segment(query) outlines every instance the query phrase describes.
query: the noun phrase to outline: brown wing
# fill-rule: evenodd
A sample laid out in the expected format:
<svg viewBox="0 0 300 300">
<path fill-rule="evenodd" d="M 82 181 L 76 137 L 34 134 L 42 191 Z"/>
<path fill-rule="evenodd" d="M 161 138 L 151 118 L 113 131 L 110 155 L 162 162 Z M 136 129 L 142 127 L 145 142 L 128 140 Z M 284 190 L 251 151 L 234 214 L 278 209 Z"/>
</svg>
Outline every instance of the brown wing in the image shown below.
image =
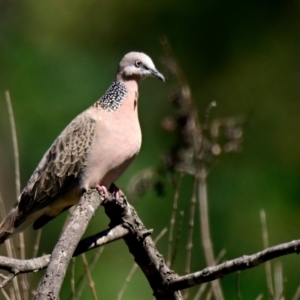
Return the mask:
<svg viewBox="0 0 300 300">
<path fill-rule="evenodd" d="M 71 122 L 55 141 L 50 148 L 45 154 L 41 161 L 22 192 L 18 205 L 18 216 L 14 225 L 16 227 L 30 214 L 46 206 L 60 195 L 77 184 L 81 173 L 85 165 L 86 157 L 93 141 L 95 129 L 95 120 L 86 114 L 81 114 Z"/>
</svg>

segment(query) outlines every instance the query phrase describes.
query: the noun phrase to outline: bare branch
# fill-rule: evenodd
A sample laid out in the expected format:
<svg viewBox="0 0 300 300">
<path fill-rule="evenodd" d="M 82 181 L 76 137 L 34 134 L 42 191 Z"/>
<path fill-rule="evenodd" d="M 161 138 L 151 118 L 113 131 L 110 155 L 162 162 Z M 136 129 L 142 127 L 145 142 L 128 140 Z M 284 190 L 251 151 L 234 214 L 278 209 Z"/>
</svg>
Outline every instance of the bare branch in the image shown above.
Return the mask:
<svg viewBox="0 0 300 300">
<path fill-rule="evenodd" d="M 213 244 L 210 232 L 208 206 L 207 183 L 206 181 L 207 177 L 207 172 L 204 165 L 199 169 L 198 179 L 199 177 L 198 184 L 198 194 L 200 222 L 200 226 L 202 241 L 202 245 L 207 266 L 214 266 L 216 263 L 215 256 L 214 258 Z M 223 300 L 224 298 L 221 286 L 219 281 L 214 281 L 210 284 L 212 284 L 212 292 L 217 300 Z"/>
<path fill-rule="evenodd" d="M 262 230 L 263 246 L 266 250 L 269 246 L 268 235 L 266 219 L 266 215 L 264 209 L 260 210 L 260 215 Z M 268 290 L 269 296 L 270 299 L 274 298 L 274 290 L 272 280 L 272 268 L 270 260 L 269 262 L 266 262 L 265 267 L 266 277 Z"/>
<path fill-rule="evenodd" d="M 199 288 L 198 291 L 193 299 L 193 300 L 197 300 L 201 299 L 201 297 L 204 292 L 206 287 L 207 287 L 207 283 L 202 284 Z M 220 253 L 218 255 L 215 261 L 215 263 L 219 263 L 223 258 L 226 252 L 225 248 L 224 250 L 223 248 Z"/>
<path fill-rule="evenodd" d="M 18 196 L 20 193 L 20 177 L 19 154 L 17 137 L 15 121 L 13 111 L 12 104 L 9 91 L 5 91 L 5 96 L 7 104 L 9 120 L 10 120 L 10 127 L 12 136 L 13 148 L 15 168 L 15 179 L 16 195 Z M 22 293 L 20 291 L 17 280 L 14 284 L 17 289 L 15 290 L 17 299 L 21 299 L 21 296 L 24 300 L 28 300 L 28 279 L 25 275 L 21 279 Z M 19 242 L 18 247 L 20 258 L 24 260 L 25 258 L 25 250 L 24 233 L 20 232 L 18 235 Z"/>
<path fill-rule="evenodd" d="M 45 255 L 38 258 L 35 258 L 26 260 L 16 259 L 8 257 L 0 256 L 0 269 L 5 270 L 9 272 L 15 276 L 19 274 L 32 272 L 44 269 L 49 264 L 50 260 L 50 255 Z"/>
<path fill-rule="evenodd" d="M 172 212 L 170 220 L 169 232 L 168 243 L 167 259 L 167 263 L 168 267 L 171 267 L 172 252 L 174 252 L 173 249 L 173 242 L 174 228 L 176 220 L 176 215 L 178 208 L 179 191 L 181 183 L 182 177 L 183 179 L 183 174 L 180 174 L 180 176 L 176 185 L 173 202 Z"/>
<path fill-rule="evenodd" d="M 152 288 L 154 295 L 157 300 L 166 299 L 183 299 L 178 291 L 187 288 L 206 282 L 209 282 L 234 272 L 256 267 L 263 263 L 280 256 L 300 252 L 300 240 L 298 240 L 271 247 L 255 254 L 238 258 L 185 276 L 179 276 L 167 267 L 160 253 L 156 250 L 155 245 L 150 237 L 151 231 L 147 230 L 137 215 L 133 207 L 129 205 L 123 194 L 118 201 L 111 199 L 104 201 L 103 205 L 107 214 L 111 220 L 110 225 L 112 229 L 103 231 L 103 232 L 83 240 L 79 243 L 75 252 L 78 255 L 90 249 L 123 237 L 130 251 L 147 278 Z M 50 255 L 46 255 L 39 258 L 28 260 L 21 260 L 4 257 L 0 257 L 0 269 L 4 269 L 11 273 L 8 278 L 12 278 L 18 274 L 36 271 L 45 268 L 49 263 L 50 259 Z M 87 197 L 96 197 L 99 204 L 101 197 L 97 191 L 87 192 Z M 83 211 L 83 207 L 79 205 L 79 213 Z M 73 215 L 70 222 L 74 226 Z M 68 235 L 71 235 L 67 226 Z M 48 299 L 55 299 L 53 296 Z M 55 275 L 59 275 L 56 270 Z M 122 227 L 126 229 L 123 232 Z"/>
<path fill-rule="evenodd" d="M 52 253 L 50 262 L 39 286 L 37 293 L 33 299 L 57 299 L 63 282 L 68 265 L 79 242 L 96 210 L 104 199 L 104 197 L 99 197 L 98 191 L 94 190 L 90 190 L 83 194 L 69 222 L 61 236 Z"/>
<path fill-rule="evenodd" d="M 69 299 L 72 300 L 78 300 L 82 299 L 81 296 L 85 287 L 87 282 L 86 281 L 87 277 L 83 274 L 81 274 L 80 278 L 74 283 L 77 289 L 76 290 L 76 295 L 74 292 Z M 89 263 L 89 267 L 91 271 L 92 272 L 95 266 L 104 250 L 104 247 L 100 247 L 102 248 L 99 248 L 90 260 Z M 75 287 L 73 290 L 75 291 Z"/>
<path fill-rule="evenodd" d="M 130 230 L 130 234 L 126 235 L 124 239 L 128 247 L 130 252 L 134 257 L 135 261 L 140 267 L 147 279 L 153 291 L 154 297 L 158 300 L 178 300 L 182 298 L 179 292 L 168 288 L 168 283 L 178 276 L 175 273 L 167 267 L 161 254 L 157 250 L 150 236 L 152 230 L 147 230 L 139 218 L 134 209 L 127 201 L 123 195 L 118 201 L 108 201 L 104 203 L 105 211 L 111 221 L 110 227 L 122 223 L 124 227 Z"/>
<path fill-rule="evenodd" d="M 300 286 L 299 286 L 296 291 L 295 295 L 293 296 L 292 300 L 299 300 L 300 298 Z"/>
<path fill-rule="evenodd" d="M 94 300 L 98 300 L 97 294 L 96 292 L 94 280 L 92 279 L 91 270 L 90 270 L 88 262 L 86 258 L 86 256 L 83 252 L 83 254 L 81 254 L 82 261 L 84 266 L 85 273 L 87 278 L 89 287 L 92 295 L 92 299 Z"/>
<path fill-rule="evenodd" d="M 190 209 L 189 216 L 188 229 L 188 233 L 186 249 L 185 268 L 185 272 L 186 274 L 190 273 L 191 258 L 192 254 L 193 243 L 193 239 L 194 221 L 195 217 L 196 197 L 196 186 L 197 182 L 195 177 L 194 179 L 192 193 L 190 201 Z"/>
<path fill-rule="evenodd" d="M 275 296 L 274 299 L 283 300 L 284 300 L 283 293 L 284 295 L 284 284 L 283 275 L 282 266 L 280 262 L 276 262 L 274 268 L 274 292 Z"/>
<path fill-rule="evenodd" d="M 187 275 L 178 277 L 171 282 L 170 283 L 170 288 L 173 290 L 180 290 L 188 288 L 205 282 L 209 282 L 219 278 L 221 278 L 228 274 L 239 271 L 256 267 L 272 259 L 286 255 L 294 253 L 299 254 L 300 250 L 300 240 L 296 240 L 291 242 L 290 242 L 271 247 L 252 255 L 245 255 L 239 258 L 231 260 L 221 264 L 214 267 L 209 267 L 199 272 L 197 272 Z"/>
<path fill-rule="evenodd" d="M 11 299 L 7 293 L 6 293 L 4 289 L 1 289 L 1 293 L 2 293 L 6 300 L 11 300 Z"/>
<path fill-rule="evenodd" d="M 49 254 L 40 257 L 26 260 L 17 259 L 9 258 L 11 257 L 0 256 L 0 269 L 10 272 L 14 276 L 11 279 L 20 274 L 34 272 L 45 268 L 49 265 L 51 255 Z M 124 228 L 120 225 L 114 228 L 105 230 L 92 236 L 86 238 L 80 241 L 73 255 L 73 257 L 77 256 L 83 253 L 96 248 L 104 245 L 119 239 L 128 234 L 129 230 Z M 8 282 L 8 280 L 5 284 L 1 283 L 0 287 L 4 287 Z"/>
<path fill-rule="evenodd" d="M 117 225 L 117 226 L 110 229 L 105 230 L 99 233 L 86 238 L 80 241 L 73 255 L 74 257 L 93 249 L 112 242 L 122 238 L 128 234 L 129 230 L 125 228 L 121 225 Z"/>
<path fill-rule="evenodd" d="M 135 262 L 125 280 L 125 282 L 122 287 L 119 293 L 118 292 L 117 300 L 121 300 L 126 289 L 130 281 L 138 266 Z M 167 228 L 164 228 L 155 239 L 154 242 L 155 244 L 164 236 L 167 231 Z"/>
<path fill-rule="evenodd" d="M 5 286 L 7 284 L 13 279 L 14 279 L 15 275 L 11 273 L 9 275 L 8 273 L 8 277 L 7 275 L 2 282 L 1 281 L 0 288 L 1 288 Z"/>
<path fill-rule="evenodd" d="M 14 117 L 10 95 L 9 91 L 5 91 L 5 96 L 7 104 L 9 118 L 11 131 L 13 144 L 13 148 L 15 167 L 15 179 L 16 191 L 16 195 L 20 195 L 20 174 L 19 159 L 19 155 L 17 138 L 15 122 Z"/>
</svg>

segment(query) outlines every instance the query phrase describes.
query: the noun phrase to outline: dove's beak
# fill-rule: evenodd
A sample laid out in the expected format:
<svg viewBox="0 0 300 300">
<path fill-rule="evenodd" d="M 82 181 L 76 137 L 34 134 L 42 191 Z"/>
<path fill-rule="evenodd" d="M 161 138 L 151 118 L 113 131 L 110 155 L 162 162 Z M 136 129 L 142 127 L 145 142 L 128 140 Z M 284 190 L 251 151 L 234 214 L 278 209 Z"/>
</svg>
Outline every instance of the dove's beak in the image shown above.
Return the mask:
<svg viewBox="0 0 300 300">
<path fill-rule="evenodd" d="M 163 75 L 155 69 L 154 69 L 152 70 L 151 71 L 151 75 L 159 79 L 164 82 L 165 82 L 165 79 Z"/>
</svg>

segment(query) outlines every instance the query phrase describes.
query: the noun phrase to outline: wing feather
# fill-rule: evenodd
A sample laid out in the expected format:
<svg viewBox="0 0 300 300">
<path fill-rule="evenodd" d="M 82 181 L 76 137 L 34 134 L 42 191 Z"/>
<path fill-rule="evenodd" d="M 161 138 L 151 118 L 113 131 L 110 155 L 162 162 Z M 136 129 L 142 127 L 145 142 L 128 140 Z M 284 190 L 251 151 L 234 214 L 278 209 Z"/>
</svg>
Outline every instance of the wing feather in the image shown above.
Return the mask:
<svg viewBox="0 0 300 300">
<path fill-rule="evenodd" d="M 77 184 L 81 173 L 84 168 L 86 160 L 89 150 L 94 138 L 96 121 L 87 114 L 81 114 L 71 122 L 55 141 L 50 148 L 45 154 L 38 166 L 34 172 L 20 196 L 18 205 L 19 213 L 15 226 L 18 226 L 26 216 L 46 206 L 61 194 L 65 192 Z"/>
</svg>

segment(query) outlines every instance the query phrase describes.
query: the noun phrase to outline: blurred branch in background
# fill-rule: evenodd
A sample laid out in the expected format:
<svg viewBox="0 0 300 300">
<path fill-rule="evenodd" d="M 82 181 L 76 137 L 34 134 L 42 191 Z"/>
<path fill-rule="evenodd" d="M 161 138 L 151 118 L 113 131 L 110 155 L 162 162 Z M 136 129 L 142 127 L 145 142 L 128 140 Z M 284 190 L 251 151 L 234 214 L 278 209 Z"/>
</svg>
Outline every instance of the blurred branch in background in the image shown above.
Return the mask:
<svg viewBox="0 0 300 300">
<path fill-rule="evenodd" d="M 196 200 L 198 195 L 199 215 L 201 237 L 205 260 L 207 266 L 214 266 L 216 262 L 209 225 L 209 214 L 207 192 L 207 176 L 210 168 L 214 162 L 216 157 L 222 153 L 237 152 L 240 148 L 242 141 L 243 127 L 246 122 L 246 118 L 236 117 L 221 120 L 217 119 L 209 123 L 209 118 L 211 109 L 216 106 L 216 102 L 211 102 L 208 107 L 205 114 L 203 124 L 201 122 L 195 106 L 190 88 L 166 38 L 162 38 L 161 42 L 164 48 L 166 55 L 165 63 L 171 74 L 178 83 L 178 87 L 169 98 L 175 109 L 175 115 L 167 117 L 163 122 L 164 128 L 172 133 L 176 128 L 177 134 L 177 143 L 170 153 L 165 156 L 165 164 L 171 171 L 193 176 L 194 180 L 191 198 L 188 241 L 187 245 L 186 274 L 190 273 L 190 269 L 193 240 L 193 230 L 195 215 Z M 220 300 L 224 299 L 223 293 L 219 281 L 212 281 L 212 289 L 215 299 Z M 188 289 L 183 296 L 188 300 Z"/>
<path fill-rule="evenodd" d="M 207 266 L 214 266 L 216 262 L 209 225 L 209 211 L 207 191 L 207 177 L 215 161 L 223 154 L 240 152 L 243 140 L 243 130 L 249 121 L 249 117 L 241 116 L 214 119 L 210 121 L 210 112 L 216 105 L 215 101 L 211 102 L 207 108 L 204 117 L 204 121 L 201 122 L 195 106 L 189 85 L 174 55 L 167 39 L 164 37 L 160 40 L 166 54 L 162 60 L 168 71 L 167 77 L 171 80 L 175 81 L 175 89 L 171 94 L 169 100 L 172 105 L 174 110 L 173 114 L 164 118 L 162 122 L 162 126 L 166 131 L 176 134 L 176 143 L 163 157 L 164 167 L 156 169 L 146 170 L 142 172 L 131 181 L 130 186 L 130 192 L 136 192 L 136 194 L 142 194 L 147 189 L 160 187 L 163 191 L 164 180 L 159 181 L 160 174 L 168 174 L 167 178 L 171 178 L 171 183 L 175 189 L 172 213 L 170 219 L 170 225 L 167 262 L 170 267 L 173 248 L 173 234 L 176 218 L 180 188 L 183 176 L 191 176 L 193 179 L 193 186 L 190 198 L 190 208 L 188 224 L 188 238 L 186 248 L 185 273 L 190 274 L 191 261 L 193 246 L 193 231 L 195 223 L 195 212 L 197 200 L 198 200 L 200 227 L 202 245 L 205 259 Z M 212 292 L 216 300 L 220 300 L 224 299 L 223 293 L 219 281 L 212 281 Z M 183 294 L 184 299 L 189 299 L 188 290 Z"/>
<path fill-rule="evenodd" d="M 17 137 L 16 128 L 12 104 L 9 91 L 5 91 L 5 97 L 7 106 L 11 132 L 12 138 L 13 149 L 15 169 L 15 198 L 19 197 L 20 191 L 20 173 L 19 154 Z M 27 300 L 29 296 L 29 285 L 27 276 L 26 274 L 21 277 L 21 286 L 22 290 L 19 289 L 18 279 L 16 278 L 13 279 L 14 283 L 14 292 L 16 299 L 22 299 Z M 18 234 L 18 243 L 17 248 L 20 259 L 25 260 L 25 248 L 24 233 L 22 232 Z M 13 252 L 14 246 L 10 239 L 9 241 L 5 242 L 7 251 L 9 257 L 14 257 Z M 1 211 L 1 218 L 5 217 L 5 212 L 4 207 Z"/>
</svg>

